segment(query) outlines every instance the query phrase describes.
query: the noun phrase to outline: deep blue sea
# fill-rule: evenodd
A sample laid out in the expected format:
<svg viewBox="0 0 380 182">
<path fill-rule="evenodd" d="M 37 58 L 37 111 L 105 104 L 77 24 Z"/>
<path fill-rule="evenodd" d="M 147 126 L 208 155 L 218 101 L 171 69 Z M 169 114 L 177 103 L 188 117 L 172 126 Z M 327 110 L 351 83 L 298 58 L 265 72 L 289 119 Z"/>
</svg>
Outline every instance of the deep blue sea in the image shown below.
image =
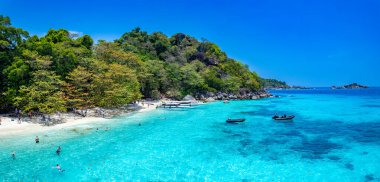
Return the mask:
<svg viewBox="0 0 380 182">
<path fill-rule="evenodd" d="M 41 143 L 34 144 L 34 135 L 12 136 L 0 139 L 0 181 L 176 181 L 304 181 L 311 182 L 330 181 L 334 182 L 351 181 L 380 181 L 380 88 L 374 88 L 359 90 L 334 90 L 319 88 L 314 90 L 283 90 L 270 92 L 281 97 L 258 100 L 232 101 L 227 104 L 220 102 L 210 103 L 186 109 L 158 109 L 151 112 L 130 114 L 111 119 L 104 123 L 90 126 L 86 125 L 60 130 L 51 131 L 39 134 Z M 295 120 L 278 122 L 270 119 L 275 113 L 296 115 Z M 246 118 L 246 122 L 239 124 L 228 124 L 224 121 L 228 118 Z M 67 171 L 60 172 L 51 168 L 58 163 Z M 58 145 L 62 146 L 61 156 L 56 155 L 55 151 Z M 10 155 L 14 149 L 17 153 L 17 157 L 14 161 Z"/>
</svg>

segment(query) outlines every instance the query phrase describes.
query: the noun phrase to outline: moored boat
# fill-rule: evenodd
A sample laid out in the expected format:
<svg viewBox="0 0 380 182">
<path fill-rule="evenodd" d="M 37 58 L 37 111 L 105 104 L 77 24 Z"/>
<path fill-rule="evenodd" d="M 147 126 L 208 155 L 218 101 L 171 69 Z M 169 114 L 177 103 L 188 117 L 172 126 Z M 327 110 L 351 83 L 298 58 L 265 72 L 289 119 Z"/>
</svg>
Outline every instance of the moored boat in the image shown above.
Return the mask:
<svg viewBox="0 0 380 182">
<path fill-rule="evenodd" d="M 226 122 L 229 123 L 234 123 L 243 122 L 246 120 L 244 118 L 241 118 L 237 119 L 227 119 Z"/>
<path fill-rule="evenodd" d="M 291 116 L 273 116 L 272 119 L 277 120 L 291 120 L 296 116 L 292 115 L 289 115 Z"/>
</svg>

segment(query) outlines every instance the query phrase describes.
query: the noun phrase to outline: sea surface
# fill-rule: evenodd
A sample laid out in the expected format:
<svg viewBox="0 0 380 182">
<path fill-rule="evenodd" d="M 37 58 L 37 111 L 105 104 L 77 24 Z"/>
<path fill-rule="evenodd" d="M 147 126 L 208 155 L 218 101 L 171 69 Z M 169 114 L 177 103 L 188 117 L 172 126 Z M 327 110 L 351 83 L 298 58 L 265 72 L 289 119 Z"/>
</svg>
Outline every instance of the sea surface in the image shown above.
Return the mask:
<svg viewBox="0 0 380 182">
<path fill-rule="evenodd" d="M 380 181 L 380 88 L 374 88 L 359 90 L 332 90 L 324 88 L 311 90 L 283 90 L 270 92 L 280 97 L 258 100 L 232 101 L 227 104 L 216 102 L 184 109 L 158 109 L 151 112 L 130 114 L 112 119 L 100 124 L 79 126 L 75 128 L 51 131 L 40 135 L 40 144 L 34 144 L 34 135 L 28 134 L 0 139 L 0 181 L 176 181 L 289 181 L 293 182 L 302 181 L 312 182 L 329 181 L 335 182 L 354 181 Z M 275 121 L 270 118 L 277 113 L 297 116 L 293 121 Z M 245 118 L 246 122 L 239 124 L 228 124 L 224 121 L 228 118 Z M 64 172 L 51 168 L 59 163 Z M 62 147 L 61 155 L 56 155 L 55 151 L 58 146 Z M 16 159 L 11 158 L 11 151 L 17 151 Z"/>
</svg>

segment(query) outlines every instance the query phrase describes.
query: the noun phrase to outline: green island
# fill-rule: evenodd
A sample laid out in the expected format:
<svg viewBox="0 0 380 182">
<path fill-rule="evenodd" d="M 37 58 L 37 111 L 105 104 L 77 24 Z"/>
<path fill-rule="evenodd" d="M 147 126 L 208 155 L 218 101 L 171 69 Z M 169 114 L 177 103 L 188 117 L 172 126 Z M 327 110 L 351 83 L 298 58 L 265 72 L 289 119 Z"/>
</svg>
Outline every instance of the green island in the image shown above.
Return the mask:
<svg viewBox="0 0 380 182">
<path fill-rule="evenodd" d="M 277 80 L 275 79 L 268 79 L 260 78 L 259 80 L 263 88 L 268 89 L 286 89 L 291 88 L 286 82 Z"/>
<path fill-rule="evenodd" d="M 289 182 L 380 182 L 380 78 L 380 10 L 380 0 L 358 1 L 262 1 L 140 0 L 45 1 L 1 0 L 0 5 L 0 182 L 122 182 L 126 181 L 159 182 Z"/>
<path fill-rule="evenodd" d="M 0 16 L 0 81 L 1 85 L 0 90 L 0 112 L 8 112 L 18 108 L 22 113 L 35 112 L 49 114 L 59 111 L 64 112 L 70 109 L 84 109 L 98 107 L 119 107 L 143 98 L 158 99 L 163 98 L 180 99 L 187 95 L 191 95 L 198 99 L 205 99 L 211 96 L 217 99 L 235 98 L 240 99 L 254 99 L 267 96 L 262 87 L 274 81 L 260 78 L 257 73 L 251 71 L 248 66 L 229 57 L 215 44 L 206 40 L 200 41 L 186 34 L 178 33 L 170 37 L 160 32 L 148 33 L 138 28 L 124 34 L 118 39 L 111 42 L 100 40 L 95 45 L 92 38 L 88 35 L 79 35 L 64 29 L 55 30 L 51 29 L 42 37 L 31 35 L 25 30 L 12 26 L 9 16 Z"/>
</svg>

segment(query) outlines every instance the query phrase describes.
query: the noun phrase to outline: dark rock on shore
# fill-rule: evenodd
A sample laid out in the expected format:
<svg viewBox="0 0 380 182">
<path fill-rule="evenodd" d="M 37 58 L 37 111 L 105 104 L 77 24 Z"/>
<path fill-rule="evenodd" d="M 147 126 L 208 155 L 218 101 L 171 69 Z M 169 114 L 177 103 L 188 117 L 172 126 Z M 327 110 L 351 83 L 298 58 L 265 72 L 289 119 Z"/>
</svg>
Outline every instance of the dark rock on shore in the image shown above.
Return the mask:
<svg viewBox="0 0 380 182">
<path fill-rule="evenodd" d="M 246 90 L 242 90 L 238 93 L 234 93 L 236 94 L 231 93 L 227 93 L 219 92 L 215 93 L 209 92 L 204 94 L 200 94 L 195 97 L 199 100 L 209 101 L 208 102 L 216 100 L 255 100 L 257 99 L 270 97 L 273 95 L 265 91 L 258 91 L 254 92 Z"/>
</svg>

